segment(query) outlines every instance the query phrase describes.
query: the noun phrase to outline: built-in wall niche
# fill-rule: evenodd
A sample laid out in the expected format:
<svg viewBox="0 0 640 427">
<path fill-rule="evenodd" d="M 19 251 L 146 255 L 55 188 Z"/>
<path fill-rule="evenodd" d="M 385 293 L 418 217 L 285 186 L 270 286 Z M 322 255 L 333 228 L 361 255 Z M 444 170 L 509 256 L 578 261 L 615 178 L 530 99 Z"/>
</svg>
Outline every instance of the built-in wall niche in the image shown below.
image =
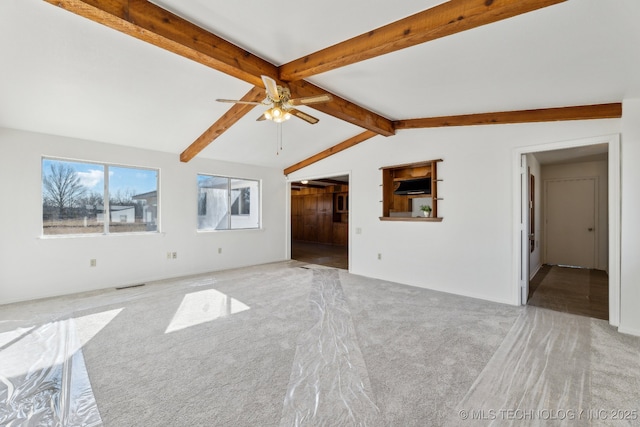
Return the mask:
<svg viewBox="0 0 640 427">
<path fill-rule="evenodd" d="M 386 167 L 382 167 L 382 215 L 379 220 L 390 221 L 442 221 L 442 217 L 438 215 L 438 191 L 438 165 L 443 159 L 438 159 Z M 426 216 L 420 206 L 428 206 L 432 209 Z"/>
</svg>

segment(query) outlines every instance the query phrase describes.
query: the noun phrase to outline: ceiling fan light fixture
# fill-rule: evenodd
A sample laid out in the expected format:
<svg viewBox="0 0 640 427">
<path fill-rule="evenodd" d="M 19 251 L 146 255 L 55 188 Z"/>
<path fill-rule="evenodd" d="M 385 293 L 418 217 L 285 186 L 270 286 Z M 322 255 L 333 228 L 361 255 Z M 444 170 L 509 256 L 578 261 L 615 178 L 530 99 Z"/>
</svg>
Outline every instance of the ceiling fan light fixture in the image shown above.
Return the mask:
<svg viewBox="0 0 640 427">
<path fill-rule="evenodd" d="M 266 97 L 262 102 L 238 100 L 216 99 L 220 102 L 228 102 L 232 103 L 271 106 L 262 115 L 258 117 L 257 121 L 269 120 L 277 123 L 281 123 L 288 120 L 294 115 L 310 124 L 315 124 L 320 120 L 312 116 L 296 109 L 295 106 L 300 105 L 308 105 L 312 104 L 330 102 L 332 99 L 331 95 L 327 94 L 314 95 L 300 98 L 292 99 L 290 90 L 286 87 L 279 86 L 274 79 L 266 75 L 262 75 L 262 79 L 266 90 Z"/>
<path fill-rule="evenodd" d="M 265 111 L 264 116 L 266 119 L 271 120 L 277 123 L 281 123 L 291 118 L 291 114 L 278 106 L 275 106 Z"/>
</svg>

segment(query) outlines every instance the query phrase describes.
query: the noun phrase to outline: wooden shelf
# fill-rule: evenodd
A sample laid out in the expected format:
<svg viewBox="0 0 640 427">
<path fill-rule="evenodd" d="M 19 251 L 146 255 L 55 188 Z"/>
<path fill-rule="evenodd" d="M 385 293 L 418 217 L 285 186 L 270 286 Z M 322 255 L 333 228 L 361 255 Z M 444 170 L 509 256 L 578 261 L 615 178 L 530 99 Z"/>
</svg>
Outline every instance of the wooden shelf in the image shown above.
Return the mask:
<svg viewBox="0 0 640 427">
<path fill-rule="evenodd" d="M 378 218 L 382 221 L 396 221 L 423 222 L 442 222 L 443 218 L 441 217 L 434 218 L 428 217 L 380 217 Z"/>
</svg>

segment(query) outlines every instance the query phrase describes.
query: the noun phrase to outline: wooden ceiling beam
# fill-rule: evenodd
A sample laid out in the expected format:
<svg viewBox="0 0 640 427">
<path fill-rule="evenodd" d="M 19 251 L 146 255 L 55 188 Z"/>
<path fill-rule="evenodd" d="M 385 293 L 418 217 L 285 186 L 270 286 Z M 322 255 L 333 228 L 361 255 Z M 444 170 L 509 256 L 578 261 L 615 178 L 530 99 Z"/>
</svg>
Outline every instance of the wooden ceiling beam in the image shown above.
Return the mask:
<svg viewBox="0 0 640 427">
<path fill-rule="evenodd" d="M 622 103 L 616 103 L 605 104 L 539 109 L 462 115 L 412 119 L 395 121 L 394 126 L 396 130 L 443 127 L 501 124 L 508 124 L 544 122 L 598 119 L 620 118 L 622 114 Z"/>
<path fill-rule="evenodd" d="M 353 137 L 319 153 L 293 165 L 284 170 L 284 174 L 286 175 L 310 165 L 337 153 L 365 141 L 377 135 L 377 132 L 366 131 Z"/>
<path fill-rule="evenodd" d="M 179 159 L 183 162 L 187 162 L 192 159 L 245 115 L 253 109 L 256 105 L 246 104 L 234 104 L 227 112 L 210 127 L 187 148 L 181 154 Z M 255 86 L 240 100 L 252 102 L 261 102 L 265 97 L 265 89 Z"/>
<path fill-rule="evenodd" d="M 384 136 L 391 136 L 395 134 L 395 130 L 392 121 L 342 98 L 332 93 L 332 102 L 307 105 L 309 107 L 363 128 Z M 301 80 L 287 83 L 293 98 L 312 96 L 324 93 L 330 93 L 306 81 Z"/>
<path fill-rule="evenodd" d="M 567 0 L 451 0 L 442 4 L 313 53 L 280 66 L 280 79 L 287 81 L 300 80 L 311 76 L 409 47 L 505 19 L 566 1 Z"/>
<path fill-rule="evenodd" d="M 394 121 L 394 129 L 399 130 L 442 127 L 528 123 L 560 121 L 622 118 L 622 103 L 611 103 L 606 104 L 538 109 L 488 113 L 413 119 Z M 285 175 L 301 169 L 339 152 L 351 147 L 376 135 L 376 133 L 367 131 L 293 165 L 284 170 Z"/>
<path fill-rule="evenodd" d="M 43 0 L 47 2 L 104 25 L 242 80 L 255 86 L 264 87 L 261 76 L 266 75 L 276 80 L 279 84 L 287 85 L 278 78 L 278 70 L 276 66 L 217 36 L 145 0 Z M 297 88 L 291 88 L 293 93 L 304 93 L 306 97 L 329 93 L 335 100 L 315 109 L 358 126 L 386 136 L 393 135 L 393 127 L 391 121 L 381 116 L 316 86 L 299 81 Z"/>
</svg>

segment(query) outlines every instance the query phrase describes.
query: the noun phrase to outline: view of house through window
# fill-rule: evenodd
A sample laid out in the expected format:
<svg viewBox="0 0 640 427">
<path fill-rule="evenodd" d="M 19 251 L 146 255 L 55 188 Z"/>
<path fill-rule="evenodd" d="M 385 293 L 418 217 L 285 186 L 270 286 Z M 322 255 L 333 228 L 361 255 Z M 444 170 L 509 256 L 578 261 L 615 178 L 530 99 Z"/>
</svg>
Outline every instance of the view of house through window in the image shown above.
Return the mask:
<svg viewBox="0 0 640 427">
<path fill-rule="evenodd" d="M 138 168 L 43 158 L 42 164 L 43 235 L 126 233 L 135 232 L 157 232 L 158 194 L 158 170 Z"/>
<path fill-rule="evenodd" d="M 207 230 L 251 229 L 260 227 L 259 208 L 259 181 L 246 179 L 232 178 L 208 175 L 198 175 L 198 230 Z"/>
</svg>

